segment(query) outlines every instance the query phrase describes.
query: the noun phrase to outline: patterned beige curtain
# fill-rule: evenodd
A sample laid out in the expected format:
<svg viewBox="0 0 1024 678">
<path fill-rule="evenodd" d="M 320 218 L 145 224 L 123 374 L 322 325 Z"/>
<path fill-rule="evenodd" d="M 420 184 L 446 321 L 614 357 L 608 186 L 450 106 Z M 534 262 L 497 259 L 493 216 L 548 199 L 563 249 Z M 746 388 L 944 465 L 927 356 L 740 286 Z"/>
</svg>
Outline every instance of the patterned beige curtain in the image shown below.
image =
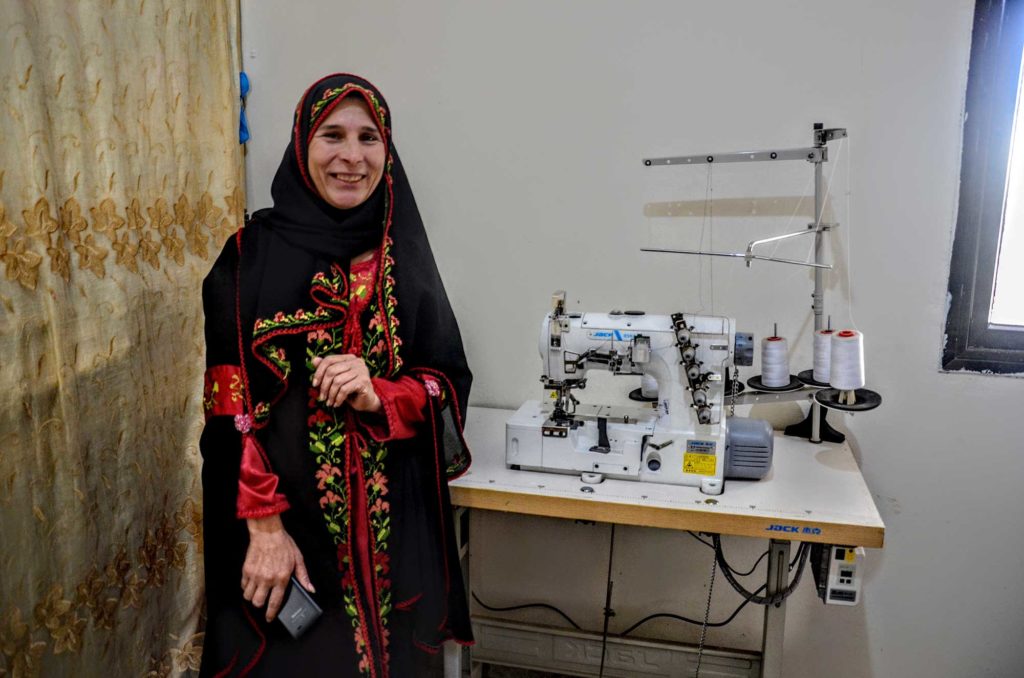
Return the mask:
<svg viewBox="0 0 1024 678">
<path fill-rule="evenodd" d="M 202 546 L 198 438 L 201 422 L 202 324 L 199 286 L 224 240 L 240 223 L 243 210 L 242 154 L 238 142 L 238 10 L 236 0 L 5 0 L 0 3 L 0 431 L 0 676 L 166 676 L 198 668 Z"/>
</svg>

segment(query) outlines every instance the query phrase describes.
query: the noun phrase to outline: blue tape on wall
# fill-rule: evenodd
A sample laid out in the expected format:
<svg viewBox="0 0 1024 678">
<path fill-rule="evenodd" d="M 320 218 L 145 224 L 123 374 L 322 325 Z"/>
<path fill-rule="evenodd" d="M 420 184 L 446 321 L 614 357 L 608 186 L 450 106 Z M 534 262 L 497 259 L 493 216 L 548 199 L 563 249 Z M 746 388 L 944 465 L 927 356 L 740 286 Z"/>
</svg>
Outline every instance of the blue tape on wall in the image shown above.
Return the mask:
<svg viewBox="0 0 1024 678">
<path fill-rule="evenodd" d="M 245 100 L 250 90 L 250 83 L 247 74 L 242 70 L 239 75 L 240 80 L 241 102 L 239 128 L 239 143 L 244 145 L 250 138 L 250 134 L 245 112 Z"/>
</svg>

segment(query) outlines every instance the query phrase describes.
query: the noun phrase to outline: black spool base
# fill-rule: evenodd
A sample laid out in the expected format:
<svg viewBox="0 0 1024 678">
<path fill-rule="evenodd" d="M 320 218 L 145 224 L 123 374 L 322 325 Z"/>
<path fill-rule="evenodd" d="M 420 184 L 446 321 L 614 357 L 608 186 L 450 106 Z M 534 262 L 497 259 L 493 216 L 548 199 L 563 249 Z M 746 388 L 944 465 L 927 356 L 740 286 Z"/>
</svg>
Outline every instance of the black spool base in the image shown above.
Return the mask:
<svg viewBox="0 0 1024 678">
<path fill-rule="evenodd" d="M 822 407 L 844 411 L 853 412 L 869 411 L 878 407 L 882 401 L 881 395 L 873 391 L 864 388 L 854 390 L 856 402 L 852 404 L 840 403 L 839 398 L 841 391 L 833 387 L 815 392 L 814 399 Z"/>
<path fill-rule="evenodd" d="M 818 388 L 828 388 L 831 384 L 817 381 L 813 378 L 813 369 L 801 371 L 797 375 L 797 379 L 806 385 Z"/>
<path fill-rule="evenodd" d="M 816 443 L 826 442 L 835 443 L 841 443 L 845 441 L 845 435 L 833 428 L 827 421 L 827 409 L 820 407 L 820 425 L 819 430 L 820 436 L 820 440 L 815 441 L 811 439 L 813 423 L 812 419 L 814 415 L 815 406 L 811 406 L 805 419 L 798 423 L 787 426 L 784 430 L 785 435 L 796 437 L 804 438 L 811 442 Z"/>
<path fill-rule="evenodd" d="M 779 387 L 772 387 L 764 385 L 762 379 L 762 375 L 757 375 L 747 380 L 747 384 L 753 391 L 770 392 L 788 392 L 800 390 L 804 385 L 794 376 L 790 374 L 790 382 L 786 385 Z"/>
<path fill-rule="evenodd" d="M 656 397 L 645 397 L 642 392 L 642 388 L 636 388 L 629 393 L 628 396 L 630 400 L 640 402 L 655 402 L 659 399 Z"/>
</svg>

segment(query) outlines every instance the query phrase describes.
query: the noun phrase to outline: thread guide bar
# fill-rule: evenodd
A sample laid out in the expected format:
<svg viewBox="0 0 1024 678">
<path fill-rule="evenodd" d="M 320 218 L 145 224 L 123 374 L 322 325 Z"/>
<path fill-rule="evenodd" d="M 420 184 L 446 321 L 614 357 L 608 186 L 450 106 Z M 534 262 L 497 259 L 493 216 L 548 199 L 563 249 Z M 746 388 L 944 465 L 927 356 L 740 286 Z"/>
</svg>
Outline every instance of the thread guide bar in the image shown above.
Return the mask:
<svg viewBox="0 0 1024 678">
<path fill-rule="evenodd" d="M 723 163 L 773 161 L 780 160 L 803 160 L 815 164 L 816 176 L 820 175 L 822 163 L 828 162 L 828 149 L 826 144 L 830 141 L 847 137 L 847 130 L 843 128 L 825 129 L 816 123 L 813 133 L 814 146 L 801 148 L 757 151 L 746 151 L 643 159 L 643 164 L 647 167 Z M 818 255 L 813 263 L 778 257 L 754 254 L 754 248 L 760 245 L 809 233 L 818 235 L 838 225 L 820 222 L 824 197 L 820 195 L 821 189 L 816 180 L 815 212 L 819 222 L 808 225 L 808 230 L 748 242 L 746 252 L 716 252 L 699 250 L 656 248 L 641 248 L 641 252 L 652 252 L 736 258 L 744 258 L 747 268 L 755 260 L 797 265 L 819 269 L 831 270 L 834 266 L 820 262 Z"/>
<path fill-rule="evenodd" d="M 641 252 L 650 252 L 712 256 L 746 259 L 748 266 L 751 260 L 769 261 L 830 270 L 833 268 L 831 264 L 822 264 L 775 257 L 771 257 L 749 253 L 739 252 L 717 252 L 694 250 L 655 248 L 641 248 Z"/>
<path fill-rule="evenodd" d="M 643 159 L 644 166 L 660 166 L 719 163 L 752 162 L 783 160 L 805 160 L 809 162 L 827 162 L 827 147 L 807 147 L 803 148 L 757 151 L 745 151 L 710 154 Z M 844 129 L 842 137 L 846 135 Z"/>
</svg>

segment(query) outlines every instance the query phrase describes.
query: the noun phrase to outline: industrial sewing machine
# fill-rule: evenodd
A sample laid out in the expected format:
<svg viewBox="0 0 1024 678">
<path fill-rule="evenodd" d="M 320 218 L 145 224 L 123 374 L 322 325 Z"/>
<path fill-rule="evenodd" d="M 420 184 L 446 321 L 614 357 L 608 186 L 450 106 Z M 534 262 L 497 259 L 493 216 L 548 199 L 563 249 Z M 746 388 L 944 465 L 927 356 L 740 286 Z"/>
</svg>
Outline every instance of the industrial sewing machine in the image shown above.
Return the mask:
<svg viewBox="0 0 1024 678">
<path fill-rule="evenodd" d="M 584 482 L 597 483 L 608 477 L 699 487 L 706 494 L 717 495 L 723 491 L 725 478 L 761 479 L 771 467 L 773 447 L 772 429 L 766 421 L 728 416 L 725 410 L 725 386 L 734 364 L 751 365 L 753 356 L 752 335 L 736 333 L 734 319 L 678 313 L 671 316 L 649 315 L 634 311 L 603 313 L 566 313 L 564 291 L 553 296 L 553 309 L 542 321 L 539 347 L 544 369 L 542 380 L 548 397 L 545 402 L 527 401 L 506 423 L 506 464 L 512 468 L 580 474 Z M 580 404 L 571 391 L 586 387 L 586 373 L 592 369 L 603 369 L 618 375 L 648 375 L 657 383 L 657 398 L 646 407 L 620 407 Z"/>
</svg>

